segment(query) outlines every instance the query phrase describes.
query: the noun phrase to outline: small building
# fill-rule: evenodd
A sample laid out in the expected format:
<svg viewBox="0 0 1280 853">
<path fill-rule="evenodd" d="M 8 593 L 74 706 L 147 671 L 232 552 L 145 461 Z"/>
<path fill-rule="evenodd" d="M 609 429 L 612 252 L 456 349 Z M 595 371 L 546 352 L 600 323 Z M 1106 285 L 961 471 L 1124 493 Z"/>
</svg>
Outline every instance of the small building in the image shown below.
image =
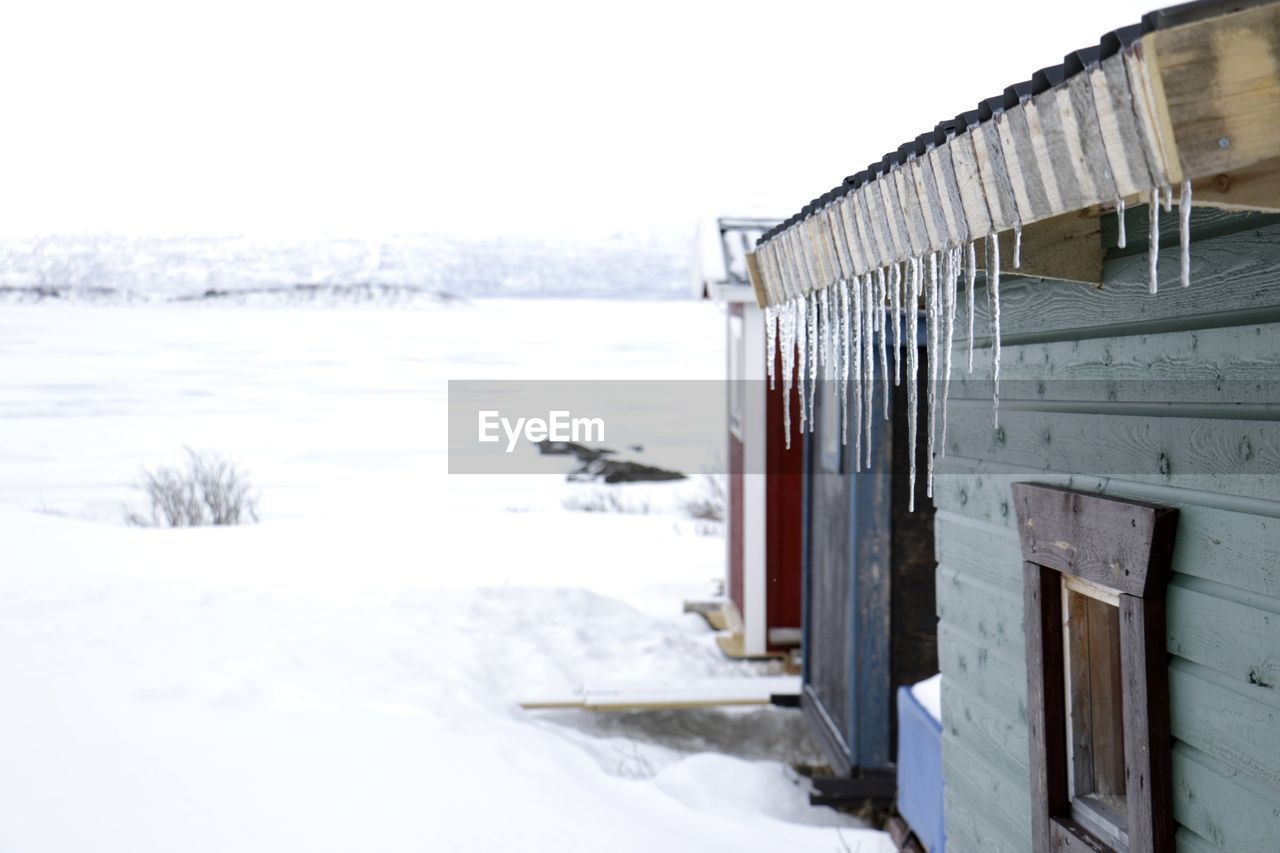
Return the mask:
<svg viewBox="0 0 1280 853">
<path fill-rule="evenodd" d="M 799 645 L 801 614 L 801 539 L 803 438 L 794 425 L 783 425 L 781 396 L 767 394 L 765 325 L 748 273 L 747 258 L 761 234 L 778 223 L 776 219 L 722 218 L 701 228 L 699 235 L 697 297 L 712 299 L 726 308 L 726 405 L 727 493 L 725 602 L 707 615 L 714 625 L 728 631 L 718 639 L 722 650 L 734 658 L 784 657 Z"/>
<path fill-rule="evenodd" d="M 938 655 L 941 673 L 942 814 L 948 852 L 1176 851 L 1274 851 L 1280 834 L 1280 329 L 1280 3 L 1196 2 L 1152 13 L 894 149 L 763 236 L 751 259 L 766 319 L 778 333 L 783 390 L 798 384 L 806 400 L 827 363 L 856 366 L 850 385 L 869 382 L 860 354 L 877 333 L 864 316 L 844 320 L 846 306 L 868 306 L 914 327 L 917 310 L 924 314 L 928 411 L 914 438 L 894 423 L 894 439 L 927 446 L 919 477 L 933 506 Z M 806 663 L 827 631 L 811 609 L 805 613 Z"/>
<path fill-rule="evenodd" d="M 933 532 L 933 514 L 921 477 L 912 482 L 910 468 L 926 469 L 925 443 L 909 446 L 910 411 L 922 424 L 927 413 L 925 380 L 917 378 L 914 396 L 903 381 L 894 383 L 913 348 L 918 359 L 927 361 L 922 337 L 913 342 L 887 323 L 869 334 L 877 379 L 860 383 L 820 377 L 812 397 L 811 424 L 806 422 L 804 514 L 804 631 L 801 705 L 836 775 L 816 780 L 820 799 L 891 799 L 894 793 L 898 719 L 896 689 L 937 673 Z"/>
</svg>

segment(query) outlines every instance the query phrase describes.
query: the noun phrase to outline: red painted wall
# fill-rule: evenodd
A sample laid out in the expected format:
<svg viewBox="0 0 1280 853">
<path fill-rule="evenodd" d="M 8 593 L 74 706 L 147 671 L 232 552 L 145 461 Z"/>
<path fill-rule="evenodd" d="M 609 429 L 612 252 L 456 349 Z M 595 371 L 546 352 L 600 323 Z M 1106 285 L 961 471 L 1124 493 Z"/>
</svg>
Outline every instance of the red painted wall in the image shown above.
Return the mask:
<svg viewBox="0 0 1280 853">
<path fill-rule="evenodd" d="M 766 524 L 767 628 L 799 628 L 801 624 L 802 598 L 801 560 L 803 507 L 803 464 L 804 440 L 798 425 L 799 393 L 794 386 L 791 393 L 790 410 L 792 416 L 790 449 L 786 447 L 783 419 L 783 404 L 781 356 L 780 351 L 775 361 L 776 388 L 767 394 L 766 412 L 767 516 Z"/>
</svg>

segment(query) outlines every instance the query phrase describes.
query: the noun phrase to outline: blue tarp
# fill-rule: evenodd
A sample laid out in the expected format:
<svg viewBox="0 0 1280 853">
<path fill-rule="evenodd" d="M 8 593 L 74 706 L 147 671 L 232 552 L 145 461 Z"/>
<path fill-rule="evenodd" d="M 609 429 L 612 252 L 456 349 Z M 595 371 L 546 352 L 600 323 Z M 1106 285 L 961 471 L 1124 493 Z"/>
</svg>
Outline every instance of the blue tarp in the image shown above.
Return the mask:
<svg viewBox="0 0 1280 853">
<path fill-rule="evenodd" d="M 898 687 L 897 701 L 898 717 L 897 783 L 898 810 L 929 853 L 943 853 L 945 846 L 945 834 L 943 820 L 943 778 L 941 748 L 942 725 L 916 700 L 909 687 Z"/>
</svg>

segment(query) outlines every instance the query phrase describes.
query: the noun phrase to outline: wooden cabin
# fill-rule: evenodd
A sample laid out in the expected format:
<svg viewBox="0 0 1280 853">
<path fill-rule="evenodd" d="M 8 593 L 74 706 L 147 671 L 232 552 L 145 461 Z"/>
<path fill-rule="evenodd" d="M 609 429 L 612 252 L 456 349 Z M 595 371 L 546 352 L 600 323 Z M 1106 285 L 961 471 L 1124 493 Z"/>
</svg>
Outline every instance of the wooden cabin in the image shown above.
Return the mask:
<svg viewBox="0 0 1280 853">
<path fill-rule="evenodd" d="M 714 300 L 725 308 L 727 493 L 725 599 L 714 603 L 688 603 L 687 608 L 702 610 L 714 627 L 725 630 L 718 640 L 723 653 L 736 658 L 786 657 L 799 646 L 801 615 L 801 545 L 803 436 L 794 427 L 783 427 L 781 396 L 767 394 L 765 324 L 749 278 L 746 259 L 758 238 L 778 220 L 723 217 L 699 229 L 697 296 Z"/>
<path fill-rule="evenodd" d="M 862 384 L 869 393 L 859 414 L 856 402 L 841 400 L 840 393 L 854 394 L 858 385 L 821 379 L 814 395 L 812 424 L 805 447 L 804 632 L 801 705 L 836 775 L 818 780 L 819 800 L 892 798 L 897 741 L 897 689 L 937 673 L 932 509 L 925 494 L 923 479 L 911 482 L 908 409 L 914 403 L 922 423 L 927 395 L 923 379 L 917 379 L 917 400 L 911 401 L 905 384 L 894 385 L 891 378 Z M 903 365 L 909 340 L 891 357 L 896 341 L 888 334 L 885 364 Z M 916 468 L 925 471 L 925 443 L 915 446 Z M 873 349 L 877 349 L 884 330 L 873 334 Z M 909 493 L 915 489 L 915 510 L 909 508 Z M 918 359 L 928 358 L 917 339 Z"/>
<path fill-rule="evenodd" d="M 933 399 L 923 432 L 932 448 L 923 476 L 933 507 L 945 847 L 963 853 L 1046 851 L 1269 851 L 1280 847 L 1280 341 L 1280 2 L 1198 2 L 1152 13 L 894 150 L 763 236 L 749 262 L 760 302 L 780 336 L 784 367 L 779 387 L 814 385 L 804 372 L 833 337 L 844 360 L 875 331 L 863 325 L 812 319 L 816 303 L 885 302 L 874 276 L 897 269 L 899 317 L 925 311 Z M 828 637 L 816 609 L 805 612 L 806 662 Z"/>
</svg>

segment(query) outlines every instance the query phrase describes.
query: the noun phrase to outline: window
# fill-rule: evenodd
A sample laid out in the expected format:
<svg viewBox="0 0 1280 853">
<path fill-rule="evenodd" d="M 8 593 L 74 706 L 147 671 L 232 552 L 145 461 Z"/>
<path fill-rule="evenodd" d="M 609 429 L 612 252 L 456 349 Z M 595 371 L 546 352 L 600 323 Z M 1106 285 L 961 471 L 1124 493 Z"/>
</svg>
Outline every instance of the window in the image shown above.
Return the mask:
<svg viewBox="0 0 1280 853">
<path fill-rule="evenodd" d="M 1177 520 L 1176 509 L 1036 484 L 1013 485 L 1025 570 L 1029 740 L 1031 763 L 1033 838 L 1035 851 L 1113 851 L 1143 853 L 1172 849 L 1170 746 L 1163 600 Z"/>
</svg>

